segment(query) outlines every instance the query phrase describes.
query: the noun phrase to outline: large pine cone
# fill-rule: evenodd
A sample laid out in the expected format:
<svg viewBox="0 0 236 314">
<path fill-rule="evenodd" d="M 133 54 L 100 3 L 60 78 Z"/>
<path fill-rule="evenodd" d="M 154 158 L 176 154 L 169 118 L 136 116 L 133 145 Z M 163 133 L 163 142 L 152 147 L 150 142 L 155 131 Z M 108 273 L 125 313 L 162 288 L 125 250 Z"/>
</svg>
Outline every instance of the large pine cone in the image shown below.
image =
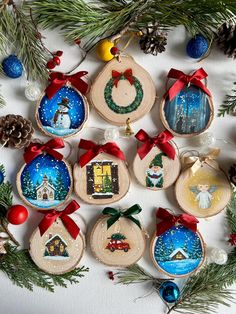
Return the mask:
<svg viewBox="0 0 236 314">
<path fill-rule="evenodd" d="M 26 119 L 19 115 L 17 115 L 10 114 L 0 118 L 0 144 L 6 147 L 21 149 L 29 145 L 34 131 L 34 129 L 32 125 L 32 122 Z"/>
<path fill-rule="evenodd" d="M 166 34 L 160 31 L 158 27 L 158 24 L 155 23 L 148 26 L 148 27 L 141 31 L 142 34 L 139 42 L 140 46 L 140 48 L 145 52 L 143 53 L 149 54 L 149 53 L 156 56 L 159 53 L 163 53 L 161 52 L 165 51 L 165 47 L 167 43 L 167 38 Z"/>
<path fill-rule="evenodd" d="M 224 52 L 228 57 L 236 58 L 236 27 L 235 23 L 231 22 L 227 23 L 225 23 L 219 28 L 217 36 L 217 43 L 219 46 Z"/>
</svg>

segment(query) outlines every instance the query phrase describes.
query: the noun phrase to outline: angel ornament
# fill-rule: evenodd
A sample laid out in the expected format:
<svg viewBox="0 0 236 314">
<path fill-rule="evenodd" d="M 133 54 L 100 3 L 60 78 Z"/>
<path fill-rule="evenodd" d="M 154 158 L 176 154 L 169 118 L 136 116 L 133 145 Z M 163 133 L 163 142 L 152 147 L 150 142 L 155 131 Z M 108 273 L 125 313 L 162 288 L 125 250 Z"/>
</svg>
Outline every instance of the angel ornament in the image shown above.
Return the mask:
<svg viewBox="0 0 236 314">
<path fill-rule="evenodd" d="M 213 193 L 217 190 L 217 186 L 212 186 L 208 184 L 199 184 L 196 186 L 191 186 L 190 189 L 192 192 L 196 194 L 196 200 L 200 209 L 206 209 L 211 207 L 211 202 L 213 198 L 212 192 Z"/>
</svg>

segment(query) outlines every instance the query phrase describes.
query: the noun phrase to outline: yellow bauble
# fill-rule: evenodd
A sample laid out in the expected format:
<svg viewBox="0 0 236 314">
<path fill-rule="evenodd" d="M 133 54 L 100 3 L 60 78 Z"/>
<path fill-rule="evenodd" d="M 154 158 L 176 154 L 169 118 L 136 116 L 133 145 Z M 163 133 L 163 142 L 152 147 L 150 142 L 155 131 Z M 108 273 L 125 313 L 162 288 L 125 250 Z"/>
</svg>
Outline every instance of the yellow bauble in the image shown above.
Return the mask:
<svg viewBox="0 0 236 314">
<path fill-rule="evenodd" d="M 109 61 L 113 59 L 114 57 L 114 56 L 111 52 L 111 48 L 115 46 L 114 44 L 115 43 L 108 40 L 109 39 L 105 39 L 98 43 L 98 44 L 96 48 L 97 56 L 103 61 Z"/>
</svg>

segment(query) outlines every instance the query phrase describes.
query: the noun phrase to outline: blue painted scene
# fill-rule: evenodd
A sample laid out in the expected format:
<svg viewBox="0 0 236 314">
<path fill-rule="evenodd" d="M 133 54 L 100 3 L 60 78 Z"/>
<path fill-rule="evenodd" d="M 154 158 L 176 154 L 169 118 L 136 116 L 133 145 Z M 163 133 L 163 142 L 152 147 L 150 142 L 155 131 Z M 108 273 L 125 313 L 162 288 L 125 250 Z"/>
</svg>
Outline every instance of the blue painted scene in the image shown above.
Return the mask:
<svg viewBox="0 0 236 314">
<path fill-rule="evenodd" d="M 197 268 L 201 262 L 203 251 L 201 241 L 197 233 L 195 233 L 189 229 L 181 225 L 175 226 L 164 233 L 157 238 L 154 248 L 154 258 L 160 268 L 164 271 L 171 275 L 177 275 L 177 276 L 189 274 Z"/>
<path fill-rule="evenodd" d="M 47 132 L 54 135 L 61 137 L 70 135 L 74 134 L 78 131 L 85 121 L 86 117 L 85 104 L 83 99 L 77 91 L 71 87 L 64 86 L 49 100 L 45 94 L 41 101 L 38 110 L 38 117 L 41 122 L 43 129 Z"/>
<path fill-rule="evenodd" d="M 170 128 L 177 133 L 182 134 L 190 134 L 197 133 L 203 131 L 206 127 L 210 119 L 211 111 L 208 97 L 200 88 L 190 85 L 189 87 L 185 86 L 175 97 L 173 100 L 166 99 L 164 107 L 164 111 L 166 120 Z"/>
<path fill-rule="evenodd" d="M 66 199 L 71 185 L 71 181 L 68 169 L 66 164 L 62 161 L 57 160 L 48 154 L 40 154 L 31 162 L 25 166 L 21 174 L 21 187 L 22 193 L 27 200 L 29 202 L 34 206 L 45 209 L 58 205 Z"/>
</svg>

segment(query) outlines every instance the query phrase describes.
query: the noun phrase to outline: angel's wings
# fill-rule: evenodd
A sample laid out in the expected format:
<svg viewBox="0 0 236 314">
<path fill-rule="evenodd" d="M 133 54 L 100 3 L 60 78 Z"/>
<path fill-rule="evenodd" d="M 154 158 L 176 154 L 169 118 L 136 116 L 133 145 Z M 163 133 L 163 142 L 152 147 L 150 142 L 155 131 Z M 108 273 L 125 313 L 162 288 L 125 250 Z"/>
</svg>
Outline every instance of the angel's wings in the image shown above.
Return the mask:
<svg viewBox="0 0 236 314">
<path fill-rule="evenodd" d="M 198 186 L 192 186 L 188 188 L 194 193 L 197 194 L 201 191 L 196 187 Z"/>
<path fill-rule="evenodd" d="M 216 191 L 217 190 L 217 186 L 210 186 L 209 190 L 207 191 L 210 193 L 212 193 Z"/>
</svg>

